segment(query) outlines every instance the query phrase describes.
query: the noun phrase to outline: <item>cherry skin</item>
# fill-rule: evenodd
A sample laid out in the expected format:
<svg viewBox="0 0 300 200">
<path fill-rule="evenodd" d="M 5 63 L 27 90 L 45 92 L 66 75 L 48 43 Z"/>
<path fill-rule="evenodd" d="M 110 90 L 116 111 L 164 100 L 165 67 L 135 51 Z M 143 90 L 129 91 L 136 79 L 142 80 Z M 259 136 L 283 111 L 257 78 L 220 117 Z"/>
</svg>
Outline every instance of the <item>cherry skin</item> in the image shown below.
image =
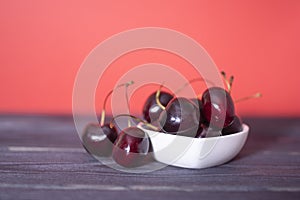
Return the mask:
<svg viewBox="0 0 300 200">
<path fill-rule="evenodd" d="M 163 110 L 156 102 L 156 92 L 154 92 L 148 97 L 143 107 L 143 117 L 147 122 L 151 123 L 159 119 L 160 114 Z M 162 91 L 161 91 L 159 96 L 159 100 L 162 105 L 165 106 L 168 104 L 168 103 L 173 97 L 170 93 Z"/>
<path fill-rule="evenodd" d="M 202 112 L 205 122 L 204 122 L 206 126 L 210 126 L 211 125 L 214 127 L 222 129 L 230 125 L 234 118 L 235 114 L 234 102 L 233 101 L 230 95 L 227 91 L 222 88 L 218 87 L 211 87 L 213 88 L 209 88 L 203 93 L 202 97 L 202 101 L 203 107 Z"/>
<path fill-rule="evenodd" d="M 164 132 L 171 134 L 176 134 L 186 136 L 195 137 L 199 128 L 200 123 L 200 116 L 198 107 L 191 101 L 188 99 L 181 97 L 177 98 L 175 98 L 171 100 L 168 104 L 166 108 L 161 114 L 159 120 L 160 126 Z"/>
<path fill-rule="evenodd" d="M 112 156 L 115 161 L 120 165 L 124 167 L 131 168 L 141 166 L 146 164 L 150 161 L 149 156 L 150 156 L 149 152 L 151 149 L 150 141 L 146 134 L 145 135 L 144 131 L 136 127 L 128 127 L 121 131 L 114 144 L 115 145 L 113 149 Z"/>
<path fill-rule="evenodd" d="M 204 122 L 204 118 L 202 112 L 203 114 L 203 105 L 201 100 L 197 98 L 191 98 L 193 99 L 189 99 L 199 108 L 200 118 L 200 123 L 202 124 Z"/>
<path fill-rule="evenodd" d="M 199 109 L 200 118 L 199 125 L 196 136 L 194 137 L 197 138 L 204 138 L 205 136 L 205 132 L 202 126 L 202 123 L 205 121 L 203 120 L 204 118 L 202 114 L 202 110 L 203 108 L 202 101 L 200 99 L 196 98 L 191 98 L 193 99 L 190 99 Z"/>
<path fill-rule="evenodd" d="M 200 124 L 198 128 L 197 133 L 195 136 L 195 138 L 205 138 L 206 137 L 206 133 L 201 124 Z"/>
<path fill-rule="evenodd" d="M 82 138 L 82 143 L 85 149 L 91 154 L 96 156 L 105 157 L 110 156 L 112 152 L 113 147 L 113 143 L 114 143 L 118 135 L 116 130 L 115 127 L 111 128 L 108 123 L 102 126 L 98 124 L 89 124 L 85 129 Z"/>
<path fill-rule="evenodd" d="M 242 123 L 242 122 L 238 116 L 234 116 L 234 118 L 232 122 L 226 127 L 222 129 L 222 135 L 227 135 L 239 132 L 243 130 Z"/>
</svg>

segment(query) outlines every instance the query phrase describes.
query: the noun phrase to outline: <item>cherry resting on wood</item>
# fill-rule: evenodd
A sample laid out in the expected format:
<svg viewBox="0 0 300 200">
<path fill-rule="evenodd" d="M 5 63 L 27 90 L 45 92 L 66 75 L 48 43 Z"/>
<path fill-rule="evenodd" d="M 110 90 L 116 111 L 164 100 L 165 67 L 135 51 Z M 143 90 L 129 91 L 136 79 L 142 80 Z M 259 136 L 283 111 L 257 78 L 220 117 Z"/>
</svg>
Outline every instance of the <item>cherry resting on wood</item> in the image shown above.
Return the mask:
<svg viewBox="0 0 300 200">
<path fill-rule="evenodd" d="M 144 131 L 136 127 L 128 127 L 121 131 L 114 144 L 114 146 L 112 154 L 113 159 L 120 165 L 125 167 L 130 168 L 141 166 L 147 164 L 150 160 L 149 152 L 151 148 L 150 140 L 147 136 Z"/>
<path fill-rule="evenodd" d="M 106 103 L 110 95 L 113 93 L 114 89 L 112 89 L 106 96 L 104 100 L 103 107 L 102 109 L 100 123 L 98 124 L 88 124 L 84 130 L 82 137 L 82 143 L 85 149 L 91 154 L 97 156 L 110 156 L 112 152 L 113 144 L 116 139 L 118 134 L 116 129 L 114 125 L 110 124 L 105 124 L 105 109 Z M 131 81 L 126 83 L 118 85 L 115 89 L 121 87 L 125 86 L 126 90 L 128 86 L 133 84 L 135 82 Z"/>
<path fill-rule="evenodd" d="M 82 140 L 84 148 L 91 154 L 97 156 L 110 156 L 112 151 L 114 141 L 116 140 L 117 136 L 118 135 L 116 130 L 115 127 L 110 128 L 109 124 L 104 124 L 106 125 L 101 126 L 98 124 L 90 124 L 86 126 L 84 133 L 82 137 Z"/>
</svg>

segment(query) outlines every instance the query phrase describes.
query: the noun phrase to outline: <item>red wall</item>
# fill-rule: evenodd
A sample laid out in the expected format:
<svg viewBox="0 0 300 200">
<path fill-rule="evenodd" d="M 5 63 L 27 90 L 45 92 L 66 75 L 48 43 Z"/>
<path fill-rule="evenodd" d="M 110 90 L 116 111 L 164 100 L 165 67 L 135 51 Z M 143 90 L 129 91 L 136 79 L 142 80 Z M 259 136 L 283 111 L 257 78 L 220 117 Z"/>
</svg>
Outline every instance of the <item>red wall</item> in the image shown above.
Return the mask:
<svg viewBox="0 0 300 200">
<path fill-rule="evenodd" d="M 300 0 L 273 0 L 183 1 L 163 1 L 159 0 L 145 1 L 85 1 L 33 0 L 21 1 L 13 0 L 9 1 L 0 1 L 0 90 L 1 94 L 0 103 L 0 112 L 35 113 L 72 113 L 72 92 L 73 84 L 77 71 L 84 59 L 93 48 L 102 41 L 114 34 L 137 27 L 154 26 L 173 29 L 183 33 L 193 38 L 205 47 L 219 68 L 236 77 L 233 93 L 234 97 L 241 97 L 259 91 L 264 95 L 262 99 L 244 102 L 237 105 L 238 112 L 243 115 L 300 115 L 300 82 L 298 76 L 300 65 Z M 150 62 L 169 63 L 176 63 L 170 55 L 150 56 L 146 52 L 122 58 L 114 64 L 119 63 L 129 66 Z M 142 102 L 141 96 L 136 101 Z M 158 52 L 149 52 L 150 55 Z M 137 105 L 135 112 L 139 109 Z"/>
</svg>

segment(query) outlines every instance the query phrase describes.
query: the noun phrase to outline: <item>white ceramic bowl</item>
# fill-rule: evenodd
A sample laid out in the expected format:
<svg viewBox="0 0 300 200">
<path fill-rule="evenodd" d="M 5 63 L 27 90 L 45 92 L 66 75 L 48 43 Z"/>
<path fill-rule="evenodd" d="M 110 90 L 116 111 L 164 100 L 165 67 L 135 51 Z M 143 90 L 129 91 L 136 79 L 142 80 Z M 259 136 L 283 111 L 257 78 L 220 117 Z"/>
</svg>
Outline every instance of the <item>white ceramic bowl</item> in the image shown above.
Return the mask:
<svg viewBox="0 0 300 200">
<path fill-rule="evenodd" d="M 240 151 L 244 145 L 248 135 L 249 129 L 247 125 L 243 124 L 243 131 L 236 133 L 224 136 L 220 136 L 207 138 L 193 138 L 189 137 L 166 134 L 146 129 L 141 126 L 138 126 L 146 132 L 150 139 L 153 147 L 154 158 L 158 161 L 165 164 L 180 167 L 198 169 L 204 168 L 211 167 L 223 164 L 229 161 L 235 157 Z"/>
</svg>

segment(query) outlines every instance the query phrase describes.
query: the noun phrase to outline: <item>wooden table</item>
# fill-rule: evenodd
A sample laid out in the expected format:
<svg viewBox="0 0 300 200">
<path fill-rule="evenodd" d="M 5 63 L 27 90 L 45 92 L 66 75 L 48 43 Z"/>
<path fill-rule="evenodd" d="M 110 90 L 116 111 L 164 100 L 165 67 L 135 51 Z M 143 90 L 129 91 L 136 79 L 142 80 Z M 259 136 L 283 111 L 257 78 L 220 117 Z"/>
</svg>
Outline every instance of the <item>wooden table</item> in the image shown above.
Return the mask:
<svg viewBox="0 0 300 200">
<path fill-rule="evenodd" d="M 241 153 L 232 161 L 222 166 L 200 170 L 183 169 L 170 166 L 154 172 L 138 174 L 126 173 L 118 171 L 101 164 L 84 151 L 74 127 L 73 119 L 69 116 L 0 115 L 0 199 L 124 199 L 211 199 L 288 199 L 300 199 L 300 119 L 292 118 L 247 118 L 243 120 L 250 125 L 251 131 L 246 144 Z"/>
</svg>

